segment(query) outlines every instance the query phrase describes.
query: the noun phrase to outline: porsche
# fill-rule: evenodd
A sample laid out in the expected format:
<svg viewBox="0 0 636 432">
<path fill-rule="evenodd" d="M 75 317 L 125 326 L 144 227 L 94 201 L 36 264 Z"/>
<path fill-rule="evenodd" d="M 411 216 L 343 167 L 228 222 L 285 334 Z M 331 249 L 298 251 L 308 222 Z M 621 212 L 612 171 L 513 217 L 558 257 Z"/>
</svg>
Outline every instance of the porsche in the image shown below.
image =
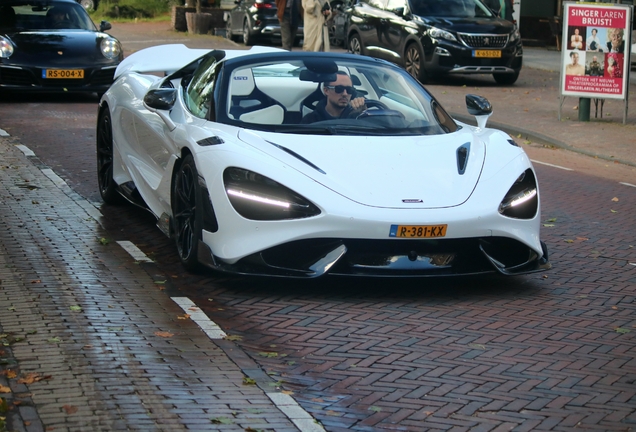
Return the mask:
<svg viewBox="0 0 636 432">
<path fill-rule="evenodd" d="M 112 84 L 116 67 L 123 58 L 123 51 L 119 41 L 105 32 L 113 27 L 108 21 L 102 21 L 98 29 L 84 8 L 72 0 L 0 0 L 0 90 L 8 91 L 67 92 L 96 92 L 101 96 Z"/>
<path fill-rule="evenodd" d="M 479 95 L 466 95 L 467 110 L 476 117 L 476 127 L 453 119 L 427 90 L 406 71 L 387 61 L 349 54 L 298 52 L 256 46 L 248 50 L 195 50 L 182 45 L 161 45 L 141 50 L 124 59 L 115 72 L 115 81 L 99 102 L 97 128 L 97 178 L 101 197 L 108 206 L 128 201 L 148 209 L 157 219 L 157 227 L 174 240 L 179 260 L 188 269 L 206 267 L 229 273 L 311 279 L 327 275 L 385 277 L 413 277 L 488 274 L 516 275 L 549 269 L 548 249 L 540 239 L 540 196 L 537 176 L 529 158 L 509 135 L 486 126 L 493 107 Z M 307 123 L 302 120 L 325 98 L 325 85 L 364 98 L 364 109 L 350 116 Z M 352 86 L 330 86 L 339 74 L 347 74 Z"/>
</svg>

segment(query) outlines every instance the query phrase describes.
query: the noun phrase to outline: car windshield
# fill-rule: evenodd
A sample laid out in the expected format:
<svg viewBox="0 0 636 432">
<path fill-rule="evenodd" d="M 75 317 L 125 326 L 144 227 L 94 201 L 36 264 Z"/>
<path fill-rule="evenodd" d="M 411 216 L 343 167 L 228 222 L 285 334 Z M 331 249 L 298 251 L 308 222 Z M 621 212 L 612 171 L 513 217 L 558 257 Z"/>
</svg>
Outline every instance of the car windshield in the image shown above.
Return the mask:
<svg viewBox="0 0 636 432">
<path fill-rule="evenodd" d="M 413 14 L 421 16 L 455 18 L 478 17 L 494 17 L 491 11 L 479 0 L 412 0 L 410 2 Z"/>
<path fill-rule="evenodd" d="M 251 63 L 243 60 L 227 65 L 228 72 L 220 86 L 218 105 L 215 110 L 217 121 L 246 128 L 284 133 L 338 135 L 429 135 L 449 133 L 457 130 L 457 125 L 420 83 L 402 69 L 385 62 L 362 60 L 360 56 L 347 55 L 325 56 L 284 53 L 269 57 L 259 56 L 259 61 Z M 196 73 L 189 87 L 206 88 L 197 83 L 197 78 L 207 79 L 203 73 Z M 364 105 L 357 109 L 352 107 L 352 99 L 363 101 Z M 198 108 L 192 107 L 193 113 Z"/>
<path fill-rule="evenodd" d="M 83 7 L 76 3 L 69 2 L 47 1 L 17 0 L 4 1 L 0 7 L 0 32 L 9 33 L 13 31 L 71 30 L 97 30 L 95 26 Z"/>
</svg>

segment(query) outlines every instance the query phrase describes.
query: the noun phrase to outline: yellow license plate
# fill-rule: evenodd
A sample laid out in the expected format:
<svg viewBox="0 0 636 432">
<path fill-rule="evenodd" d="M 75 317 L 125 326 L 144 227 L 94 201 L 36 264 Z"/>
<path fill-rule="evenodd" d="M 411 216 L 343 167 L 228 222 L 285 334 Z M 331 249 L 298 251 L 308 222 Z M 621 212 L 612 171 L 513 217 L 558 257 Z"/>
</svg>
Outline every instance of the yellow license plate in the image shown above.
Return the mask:
<svg viewBox="0 0 636 432">
<path fill-rule="evenodd" d="M 391 225 L 389 237 L 408 238 L 432 238 L 445 237 L 447 228 L 446 224 L 441 225 Z"/>
<path fill-rule="evenodd" d="M 52 69 L 42 70 L 42 77 L 46 79 L 84 79 L 84 70 Z"/>
<path fill-rule="evenodd" d="M 473 53 L 473 57 L 480 58 L 501 58 L 502 54 L 500 50 L 474 50 Z"/>
</svg>

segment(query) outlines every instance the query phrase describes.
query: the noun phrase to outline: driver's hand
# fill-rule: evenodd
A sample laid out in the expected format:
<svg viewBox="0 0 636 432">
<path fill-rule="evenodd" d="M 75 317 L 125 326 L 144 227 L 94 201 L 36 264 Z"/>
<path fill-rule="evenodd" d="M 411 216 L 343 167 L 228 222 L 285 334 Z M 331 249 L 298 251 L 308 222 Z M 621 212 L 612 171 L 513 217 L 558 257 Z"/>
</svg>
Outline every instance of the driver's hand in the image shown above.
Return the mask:
<svg viewBox="0 0 636 432">
<path fill-rule="evenodd" d="M 364 97 L 358 97 L 353 99 L 349 102 L 354 111 L 362 111 L 366 109 L 366 105 Z"/>
</svg>

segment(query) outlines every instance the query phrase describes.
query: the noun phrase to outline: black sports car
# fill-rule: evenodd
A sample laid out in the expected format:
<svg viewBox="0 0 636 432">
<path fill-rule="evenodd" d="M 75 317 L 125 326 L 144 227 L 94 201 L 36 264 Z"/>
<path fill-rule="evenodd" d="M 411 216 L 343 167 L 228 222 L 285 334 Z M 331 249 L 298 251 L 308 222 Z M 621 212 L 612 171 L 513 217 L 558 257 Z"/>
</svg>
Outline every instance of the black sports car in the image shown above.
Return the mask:
<svg viewBox="0 0 636 432">
<path fill-rule="evenodd" d="M 110 22 L 102 21 L 98 30 L 82 6 L 73 0 L 0 0 L 0 90 L 75 92 L 92 92 L 103 93 L 111 86 L 116 67 L 123 59 L 123 52 L 119 41 L 103 31 L 111 28 Z"/>
<path fill-rule="evenodd" d="M 515 24 L 496 17 L 490 9 L 479 0 L 359 0 L 351 7 L 347 25 L 347 48 L 355 54 L 362 54 L 385 59 L 404 66 L 410 74 L 422 82 L 433 76 L 451 73 L 470 74 L 491 74 L 499 84 L 513 84 L 517 79 L 522 66 L 522 45 L 519 32 Z"/>
</svg>

